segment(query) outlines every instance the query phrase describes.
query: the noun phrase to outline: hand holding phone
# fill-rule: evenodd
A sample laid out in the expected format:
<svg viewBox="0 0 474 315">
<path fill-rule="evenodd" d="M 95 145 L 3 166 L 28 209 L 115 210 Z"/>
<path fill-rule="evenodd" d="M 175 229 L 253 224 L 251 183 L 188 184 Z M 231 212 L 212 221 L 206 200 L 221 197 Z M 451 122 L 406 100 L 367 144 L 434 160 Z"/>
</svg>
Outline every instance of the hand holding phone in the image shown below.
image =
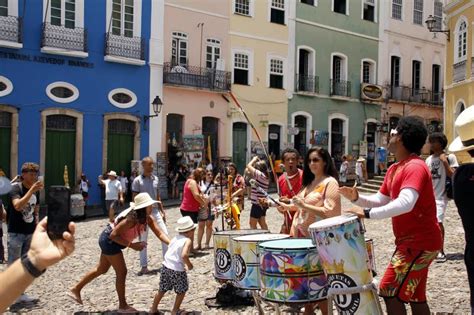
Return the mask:
<svg viewBox="0 0 474 315">
<path fill-rule="evenodd" d="M 47 202 L 48 206 L 47 217 L 48 215 L 47 225 L 47 229 L 48 235 L 51 240 L 62 239 L 63 234 L 65 231 L 69 231 L 68 225 L 71 220 L 70 213 L 70 191 L 67 187 L 63 186 L 51 186 L 49 190 Z"/>
</svg>

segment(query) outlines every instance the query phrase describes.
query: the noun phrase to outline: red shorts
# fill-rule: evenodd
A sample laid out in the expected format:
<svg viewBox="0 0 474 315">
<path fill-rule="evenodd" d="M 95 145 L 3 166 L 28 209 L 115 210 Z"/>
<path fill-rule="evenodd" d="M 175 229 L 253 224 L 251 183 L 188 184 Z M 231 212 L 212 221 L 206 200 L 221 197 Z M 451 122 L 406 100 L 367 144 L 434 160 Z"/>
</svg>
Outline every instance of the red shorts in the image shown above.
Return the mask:
<svg viewBox="0 0 474 315">
<path fill-rule="evenodd" d="M 428 268 L 432 261 L 436 258 L 438 251 L 429 251 L 417 250 L 404 247 L 397 247 L 386 270 L 384 275 L 380 282 L 380 286 L 379 295 L 388 298 L 396 297 L 401 301 L 407 303 L 416 302 L 421 303 L 426 302 L 426 286 L 428 274 Z"/>
</svg>

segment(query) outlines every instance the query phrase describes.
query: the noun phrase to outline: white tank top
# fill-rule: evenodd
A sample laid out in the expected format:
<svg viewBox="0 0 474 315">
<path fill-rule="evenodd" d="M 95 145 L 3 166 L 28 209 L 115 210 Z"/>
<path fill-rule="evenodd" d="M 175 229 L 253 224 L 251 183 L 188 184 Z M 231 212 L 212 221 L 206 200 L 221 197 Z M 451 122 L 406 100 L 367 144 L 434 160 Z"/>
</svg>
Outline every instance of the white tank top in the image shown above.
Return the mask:
<svg viewBox="0 0 474 315">
<path fill-rule="evenodd" d="M 168 268 L 177 271 L 185 271 L 184 264 L 182 257 L 182 251 L 184 247 L 185 243 L 188 238 L 180 234 L 175 237 L 171 240 L 165 255 L 163 265 Z"/>
</svg>

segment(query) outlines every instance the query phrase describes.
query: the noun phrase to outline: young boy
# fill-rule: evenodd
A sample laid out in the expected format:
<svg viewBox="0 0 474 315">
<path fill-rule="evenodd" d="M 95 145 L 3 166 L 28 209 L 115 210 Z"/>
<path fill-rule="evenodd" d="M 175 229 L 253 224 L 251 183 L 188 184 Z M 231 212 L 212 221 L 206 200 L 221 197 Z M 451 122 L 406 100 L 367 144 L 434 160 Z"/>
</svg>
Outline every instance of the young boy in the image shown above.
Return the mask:
<svg viewBox="0 0 474 315">
<path fill-rule="evenodd" d="M 178 313 L 181 304 L 188 289 L 188 280 L 185 266 L 186 264 L 188 270 L 192 270 L 193 266 L 189 258 L 189 254 L 192 248 L 192 243 L 191 239 L 197 224 L 195 224 L 189 216 L 181 217 L 177 222 L 179 226 L 175 229 L 179 234 L 171 240 L 164 258 L 159 287 L 159 291 L 155 297 L 149 313 L 156 313 L 159 304 L 166 292 L 173 289 L 177 295 L 175 301 L 171 314 L 174 315 Z"/>
</svg>

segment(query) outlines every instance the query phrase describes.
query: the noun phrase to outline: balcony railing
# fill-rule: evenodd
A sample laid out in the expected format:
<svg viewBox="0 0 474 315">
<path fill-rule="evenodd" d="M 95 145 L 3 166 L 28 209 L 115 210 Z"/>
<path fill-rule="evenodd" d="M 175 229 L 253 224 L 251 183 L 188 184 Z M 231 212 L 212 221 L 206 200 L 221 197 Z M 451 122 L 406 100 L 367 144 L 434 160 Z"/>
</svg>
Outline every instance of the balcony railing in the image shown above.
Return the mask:
<svg viewBox="0 0 474 315">
<path fill-rule="evenodd" d="M 0 40 L 18 43 L 22 43 L 22 18 L 14 16 L 0 16 Z"/>
<path fill-rule="evenodd" d="M 406 86 L 390 86 L 389 89 L 389 98 L 393 100 L 402 101 L 406 101 L 407 103 L 410 99 L 411 92 L 411 88 Z"/>
<path fill-rule="evenodd" d="M 141 37 L 127 37 L 119 35 L 115 35 L 109 32 L 110 33 L 106 33 L 105 50 L 105 55 L 141 60 L 145 61 L 145 39 Z"/>
<path fill-rule="evenodd" d="M 296 74 L 295 85 L 295 91 L 298 92 L 319 93 L 319 77 L 317 76 L 313 76 L 300 74 Z"/>
<path fill-rule="evenodd" d="M 231 82 L 231 72 L 206 68 L 196 67 L 185 65 L 175 65 L 171 63 L 165 63 L 163 71 L 163 82 L 169 84 L 193 87 L 214 90 L 221 90 L 226 91 L 230 90 Z"/>
<path fill-rule="evenodd" d="M 455 64 L 453 64 L 453 82 L 459 82 L 465 80 L 466 76 L 466 61 L 462 61 Z"/>
<path fill-rule="evenodd" d="M 331 79 L 330 82 L 330 95 L 332 96 L 336 96 L 351 97 L 351 82 L 349 81 L 335 80 Z"/>
<path fill-rule="evenodd" d="M 414 89 L 410 87 L 406 86 L 388 86 L 388 93 L 389 99 L 405 102 L 422 103 L 429 104 L 437 106 L 443 106 L 443 91 L 434 91 L 427 89 Z"/>
<path fill-rule="evenodd" d="M 88 49 L 87 44 L 87 32 L 85 28 L 67 28 L 63 26 L 53 25 L 49 23 L 43 23 L 41 47 L 50 47 L 69 50 L 79 51 L 83 52 L 87 52 Z"/>
</svg>

